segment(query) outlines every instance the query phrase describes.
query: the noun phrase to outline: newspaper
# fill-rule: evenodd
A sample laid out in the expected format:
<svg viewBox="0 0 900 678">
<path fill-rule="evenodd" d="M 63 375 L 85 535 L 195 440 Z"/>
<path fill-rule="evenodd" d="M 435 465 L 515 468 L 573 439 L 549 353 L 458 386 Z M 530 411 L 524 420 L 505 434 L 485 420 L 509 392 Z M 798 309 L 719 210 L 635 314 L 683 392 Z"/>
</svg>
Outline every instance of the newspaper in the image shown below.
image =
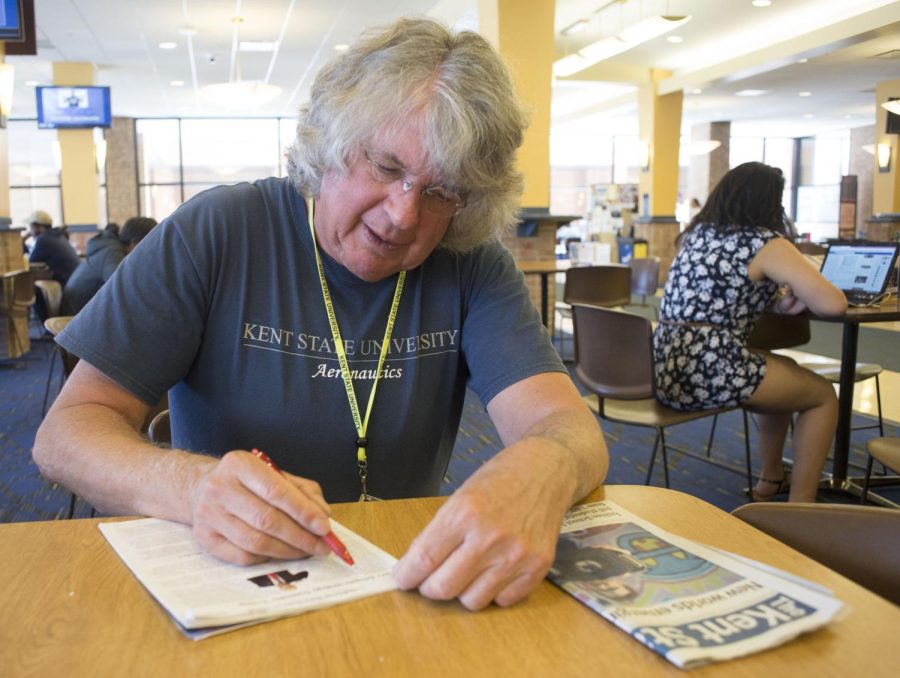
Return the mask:
<svg viewBox="0 0 900 678">
<path fill-rule="evenodd" d="M 176 622 L 185 635 L 196 640 L 244 626 L 334 605 L 395 589 L 392 571 L 396 559 L 333 520 L 332 529 L 352 554 L 355 565 L 349 566 L 333 555 L 286 561 L 272 561 L 247 567 L 228 564 L 208 554 L 195 542 L 190 526 L 158 519 L 140 519 L 133 521 L 102 523 L 98 526 L 110 544 L 136 577 Z"/>
<path fill-rule="evenodd" d="M 562 527 L 555 561 L 548 576 L 559 587 L 680 668 L 690 668 L 711 662 L 738 657 L 783 644 L 798 635 L 824 626 L 840 612 L 844 605 L 819 586 L 766 565 L 668 533 L 608 500 L 574 507 L 568 513 Z"/>
</svg>

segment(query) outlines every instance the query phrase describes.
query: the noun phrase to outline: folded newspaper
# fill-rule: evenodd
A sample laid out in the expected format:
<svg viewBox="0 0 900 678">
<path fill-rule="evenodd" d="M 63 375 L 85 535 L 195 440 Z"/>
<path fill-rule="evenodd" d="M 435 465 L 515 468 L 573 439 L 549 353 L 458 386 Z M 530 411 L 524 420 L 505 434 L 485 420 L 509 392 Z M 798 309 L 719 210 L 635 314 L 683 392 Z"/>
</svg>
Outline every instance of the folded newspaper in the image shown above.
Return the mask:
<svg viewBox="0 0 900 678">
<path fill-rule="evenodd" d="M 135 576 L 176 622 L 183 633 L 195 640 L 249 625 L 334 605 L 395 589 L 392 571 L 396 559 L 333 520 L 332 530 L 345 544 L 355 560 L 355 566 L 346 565 L 334 555 L 287 561 L 272 561 L 247 567 L 228 564 L 208 554 L 196 543 L 188 526 L 158 518 L 99 524 L 101 532 Z"/>
<path fill-rule="evenodd" d="M 738 657 L 780 645 L 801 634 L 823 626 L 835 618 L 844 605 L 822 587 L 766 565 L 668 533 L 608 500 L 574 507 L 564 521 L 554 563 L 548 576 L 555 584 L 678 667 L 689 668 L 711 662 Z"/>
</svg>

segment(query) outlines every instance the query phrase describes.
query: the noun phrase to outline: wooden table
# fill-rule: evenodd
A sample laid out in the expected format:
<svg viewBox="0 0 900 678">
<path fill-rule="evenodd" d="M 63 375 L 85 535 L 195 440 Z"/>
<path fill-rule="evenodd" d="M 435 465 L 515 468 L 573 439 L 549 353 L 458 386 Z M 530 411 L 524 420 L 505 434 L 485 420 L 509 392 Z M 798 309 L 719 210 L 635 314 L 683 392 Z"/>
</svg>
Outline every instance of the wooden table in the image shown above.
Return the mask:
<svg viewBox="0 0 900 678">
<path fill-rule="evenodd" d="M 552 274 L 567 271 L 571 265 L 568 259 L 560 260 L 521 260 L 516 262 L 518 269 L 525 275 L 539 274 L 541 278 L 540 284 L 541 286 L 541 317 L 543 325 L 549 328 L 548 277 Z"/>
<path fill-rule="evenodd" d="M 0 606 L 0 674 L 6 677 L 26 676 L 168 676 L 466 676 L 611 676 L 686 675 L 545 580 L 526 602 L 504 609 L 492 607 L 477 613 L 467 612 L 458 602 L 436 603 L 411 592 L 392 592 L 332 608 L 235 631 L 197 642 L 186 639 L 105 542 L 94 519 L 0 525 Z M 591 499 L 609 498 L 669 531 L 767 562 L 825 585 L 850 607 L 846 618 L 774 650 L 690 671 L 691 677 L 830 676 L 891 674 L 891 651 L 900 623 L 899 608 L 699 499 L 663 487 L 613 486 L 597 490 Z M 334 505 L 335 518 L 398 557 L 442 502 L 441 498 Z"/>
<path fill-rule="evenodd" d="M 894 296 L 877 307 L 850 307 L 843 316 L 834 318 L 815 316 L 816 320 L 828 322 L 841 322 L 843 326 L 843 333 L 841 353 L 841 367 L 839 387 L 839 406 L 838 419 L 835 437 L 831 477 L 828 482 L 828 488 L 850 493 L 856 496 L 860 495 L 861 485 L 852 478 L 848 478 L 848 469 L 855 367 L 857 359 L 859 325 L 863 323 L 894 321 L 900 320 L 900 300 Z"/>
</svg>

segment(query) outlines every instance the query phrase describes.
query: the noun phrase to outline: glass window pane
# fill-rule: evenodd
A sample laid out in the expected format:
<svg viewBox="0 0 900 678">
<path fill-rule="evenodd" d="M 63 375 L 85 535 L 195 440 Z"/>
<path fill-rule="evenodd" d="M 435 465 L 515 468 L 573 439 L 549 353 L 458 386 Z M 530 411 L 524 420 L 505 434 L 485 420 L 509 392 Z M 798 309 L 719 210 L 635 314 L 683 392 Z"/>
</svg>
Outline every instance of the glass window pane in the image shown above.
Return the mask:
<svg viewBox="0 0 900 678">
<path fill-rule="evenodd" d="M 61 189 L 57 186 L 44 188 L 10 188 L 10 208 L 13 227 L 25 226 L 25 221 L 34 210 L 42 210 L 48 212 L 52 218 L 54 225 L 62 225 Z"/>
<path fill-rule="evenodd" d="M 639 136 L 623 135 L 614 137 L 614 183 L 620 184 L 629 183 L 639 183 L 640 178 L 639 157 Z"/>
<path fill-rule="evenodd" d="M 230 183 L 253 180 L 277 175 L 279 170 L 278 128 L 276 119 L 182 119 L 182 146 L 183 180 L 187 182 L 208 182 L 214 184 Z"/>
<path fill-rule="evenodd" d="M 733 168 L 746 162 L 763 162 L 763 152 L 764 140 L 760 137 L 730 137 L 729 160 L 729 167 Z"/>
<path fill-rule="evenodd" d="M 181 189 L 179 185 L 148 185 L 140 187 L 139 193 L 140 215 L 151 217 L 159 221 L 171 214 L 181 203 Z"/>
<path fill-rule="evenodd" d="M 798 191 L 798 199 L 796 225 L 799 234 L 810 233 L 810 239 L 816 242 L 829 238 L 838 238 L 838 223 L 840 190 L 839 185 L 830 185 L 826 186 L 799 186 Z"/>
<path fill-rule="evenodd" d="M 785 178 L 785 187 L 787 192 L 793 185 L 793 166 L 794 140 L 789 138 L 766 138 L 765 143 L 765 155 L 764 162 L 768 165 L 779 168 L 782 172 Z"/>
<path fill-rule="evenodd" d="M 142 184 L 179 182 L 180 178 L 179 170 L 180 158 L 178 120 L 172 119 L 157 120 L 151 119 L 137 119 L 136 126 L 138 165 L 138 181 Z"/>
<path fill-rule="evenodd" d="M 293 143 L 296 135 L 297 120 L 293 118 L 281 118 L 279 121 L 279 130 L 280 134 L 279 145 L 279 172 L 278 176 L 287 176 L 287 166 L 285 157 L 285 153 Z"/>
<path fill-rule="evenodd" d="M 60 180 L 53 149 L 57 136 L 54 130 L 38 130 L 36 120 L 9 120 L 7 130 L 9 161 L 9 186 L 59 186 Z"/>
</svg>

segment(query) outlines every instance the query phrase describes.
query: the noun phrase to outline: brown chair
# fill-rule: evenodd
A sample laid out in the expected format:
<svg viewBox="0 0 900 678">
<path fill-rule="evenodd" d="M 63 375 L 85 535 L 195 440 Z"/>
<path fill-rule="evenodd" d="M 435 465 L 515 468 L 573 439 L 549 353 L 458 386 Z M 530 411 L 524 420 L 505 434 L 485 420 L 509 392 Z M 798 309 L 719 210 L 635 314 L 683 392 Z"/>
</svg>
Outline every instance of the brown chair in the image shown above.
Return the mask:
<svg viewBox="0 0 900 678">
<path fill-rule="evenodd" d="M 562 320 L 572 318 L 571 305 L 580 304 L 601 307 L 622 307 L 631 301 L 631 270 L 628 266 L 616 265 L 573 267 L 567 270 L 562 303 L 557 303 L 556 307 Z M 564 353 L 562 344 L 563 336 L 560 322 L 559 335 L 560 355 Z"/>
<path fill-rule="evenodd" d="M 61 284 L 55 280 L 49 280 L 42 279 L 34 281 L 34 285 L 41 295 L 43 299 L 48 319 L 59 316 L 63 289 Z"/>
<path fill-rule="evenodd" d="M 806 503 L 758 503 L 740 506 L 731 513 L 753 526 L 896 604 L 900 604 L 900 512 L 892 509 L 838 504 Z"/>
<path fill-rule="evenodd" d="M 652 328 L 649 320 L 634 314 L 596 307 L 574 304 L 573 308 L 575 335 L 575 372 L 582 384 L 595 395 L 586 398 L 591 409 L 602 418 L 610 421 L 655 429 L 656 435 L 645 482 L 649 485 L 658 450 L 662 450 L 665 485 L 669 487 L 669 478 L 667 453 L 669 448 L 665 439 L 665 428 L 734 409 L 730 408 L 685 412 L 669 408 L 657 402 L 652 349 Z M 749 443 L 745 447 L 749 469 Z"/>
<path fill-rule="evenodd" d="M 660 261 L 658 257 L 648 257 L 646 258 L 633 258 L 629 260 L 628 265 L 631 270 L 631 294 L 640 297 L 642 306 L 647 306 L 647 297 L 655 297 L 659 286 L 659 277 Z M 658 317 L 655 306 L 653 307 L 654 317 Z"/>
<path fill-rule="evenodd" d="M 0 329 L 7 339 L 7 358 L 22 358 L 21 366 L 25 365 L 24 356 L 30 349 L 30 341 L 28 333 L 28 326 L 30 310 L 35 301 L 35 297 L 32 272 L 21 270 L 4 274 L 2 293 L 0 293 L 0 317 L 3 325 Z"/>
<path fill-rule="evenodd" d="M 42 417 L 46 414 L 50 388 L 52 383 L 56 357 L 59 353 L 62 370 L 59 381 L 59 391 L 78 361 L 78 357 L 68 352 L 58 344 L 54 344 L 55 349 L 51 356 L 42 409 Z M 73 316 L 54 316 L 47 319 L 44 323 L 44 328 L 48 334 L 55 337 L 64 329 L 71 320 Z M 37 281 L 41 282 L 53 282 L 58 285 L 57 281 Z"/>
<path fill-rule="evenodd" d="M 900 473 L 900 437 L 880 437 L 868 440 L 866 444 L 868 456 L 867 464 L 861 496 L 861 504 L 866 502 L 871 482 L 872 469 L 874 460 L 878 460 L 885 468 Z M 897 478 L 881 479 L 880 484 L 896 484 Z"/>
</svg>

